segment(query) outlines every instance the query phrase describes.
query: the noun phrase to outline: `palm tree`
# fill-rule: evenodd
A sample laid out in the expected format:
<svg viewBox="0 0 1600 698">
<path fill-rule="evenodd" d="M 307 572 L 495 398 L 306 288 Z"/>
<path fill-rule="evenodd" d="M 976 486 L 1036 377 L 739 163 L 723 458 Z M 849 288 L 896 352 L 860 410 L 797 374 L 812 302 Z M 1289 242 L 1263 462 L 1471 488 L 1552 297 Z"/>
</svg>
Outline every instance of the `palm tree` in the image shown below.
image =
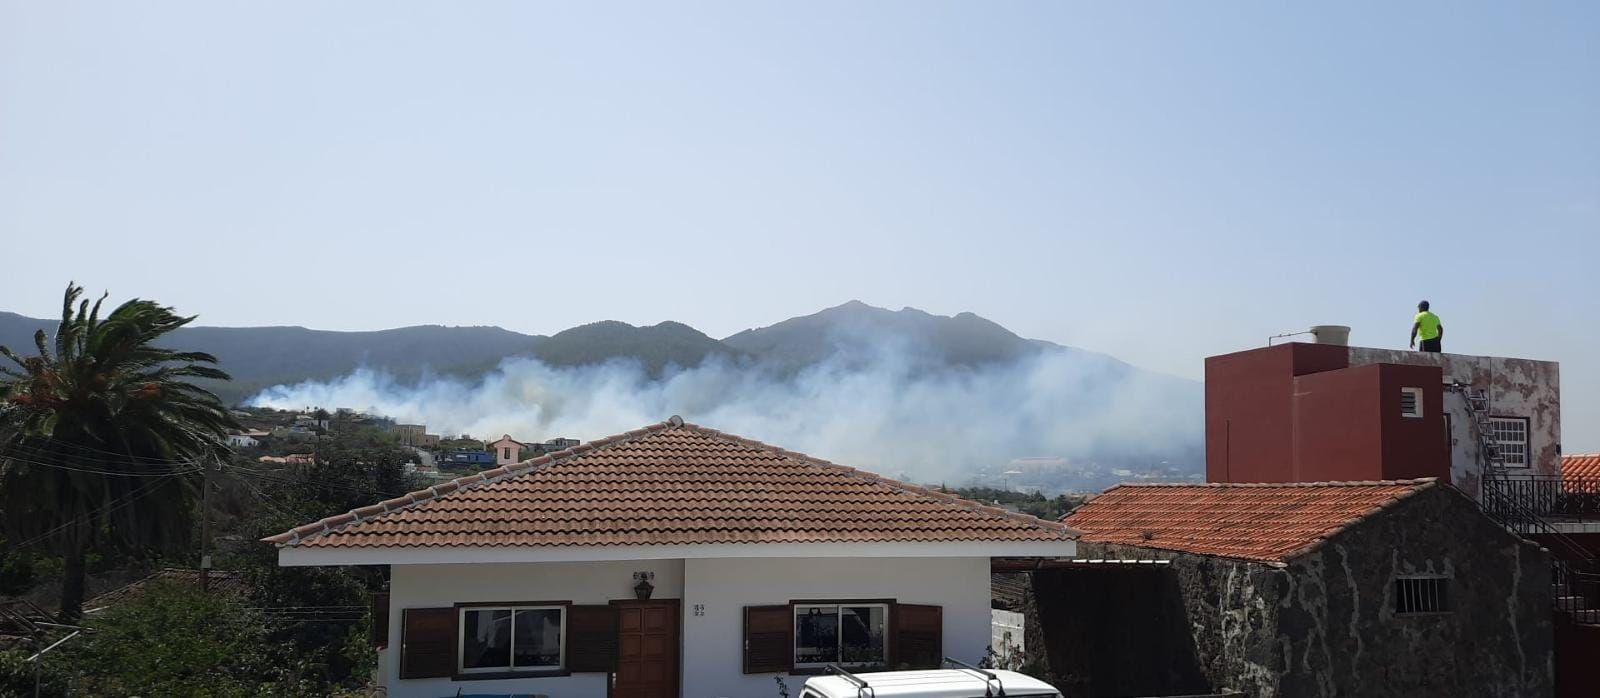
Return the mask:
<svg viewBox="0 0 1600 698">
<path fill-rule="evenodd" d="M 60 613 L 64 623 L 80 618 L 85 590 L 85 554 L 91 548 L 135 554 L 175 551 L 189 543 L 200 472 L 226 450 L 226 433 L 238 425 L 216 395 L 188 381 L 192 379 L 228 380 L 227 374 L 211 366 L 217 359 L 206 353 L 176 351 L 156 346 L 164 335 L 193 321 L 149 300 L 133 299 L 100 318 L 104 295 L 90 307 L 87 300 L 78 302 L 83 288 L 69 283 L 52 349 L 42 328 L 34 336 L 37 355 L 24 357 L 0 345 L 0 353 L 17 367 L 0 364 L 0 518 L 12 546 L 44 544 L 65 558 Z"/>
</svg>

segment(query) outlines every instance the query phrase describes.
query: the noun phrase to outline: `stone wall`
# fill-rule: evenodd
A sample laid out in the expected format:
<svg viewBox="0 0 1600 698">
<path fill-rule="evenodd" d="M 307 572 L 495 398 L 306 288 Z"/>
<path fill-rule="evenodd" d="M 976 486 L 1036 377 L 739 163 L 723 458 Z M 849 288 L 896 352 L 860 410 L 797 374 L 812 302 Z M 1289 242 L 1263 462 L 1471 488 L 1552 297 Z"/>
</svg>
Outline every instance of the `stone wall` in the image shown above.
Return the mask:
<svg viewBox="0 0 1600 698">
<path fill-rule="evenodd" d="M 1035 594 L 1051 669 L 1072 696 L 1173 695 L 1232 689 L 1256 698 L 1395 697 L 1435 696 L 1543 698 L 1553 695 L 1553 633 L 1549 554 L 1495 525 L 1463 493 L 1444 485 L 1428 488 L 1339 533 L 1313 551 L 1284 564 L 1254 562 L 1126 546 L 1080 542 L 1080 555 L 1092 558 L 1170 560 L 1163 569 L 1054 570 L 1035 574 Z M 1395 615 L 1394 578 L 1417 573 L 1447 576 L 1451 611 L 1437 614 Z"/>
<path fill-rule="evenodd" d="M 1546 552 L 1493 524 L 1460 492 L 1443 486 L 1426 489 L 1337 535 L 1309 555 L 1295 559 L 1288 570 L 1294 580 L 1293 601 L 1280 617 L 1278 632 L 1291 652 L 1279 688 L 1284 696 L 1406 696 L 1435 695 L 1533 698 L 1553 695 L 1553 632 L 1549 558 Z M 1449 613 L 1395 615 L 1394 579 L 1404 575 L 1436 575 L 1448 577 Z"/>
</svg>

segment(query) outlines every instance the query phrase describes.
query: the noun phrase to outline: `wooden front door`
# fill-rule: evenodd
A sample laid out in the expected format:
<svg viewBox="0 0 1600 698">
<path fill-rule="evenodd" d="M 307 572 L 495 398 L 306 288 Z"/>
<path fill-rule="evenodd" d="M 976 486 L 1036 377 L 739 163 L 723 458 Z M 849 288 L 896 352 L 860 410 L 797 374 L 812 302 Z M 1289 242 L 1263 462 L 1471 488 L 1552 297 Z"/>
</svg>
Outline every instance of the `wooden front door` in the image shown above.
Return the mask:
<svg viewBox="0 0 1600 698">
<path fill-rule="evenodd" d="M 656 601 L 618 601 L 618 629 L 617 666 L 611 693 L 612 698 L 679 698 L 680 605 L 677 600 Z"/>
</svg>

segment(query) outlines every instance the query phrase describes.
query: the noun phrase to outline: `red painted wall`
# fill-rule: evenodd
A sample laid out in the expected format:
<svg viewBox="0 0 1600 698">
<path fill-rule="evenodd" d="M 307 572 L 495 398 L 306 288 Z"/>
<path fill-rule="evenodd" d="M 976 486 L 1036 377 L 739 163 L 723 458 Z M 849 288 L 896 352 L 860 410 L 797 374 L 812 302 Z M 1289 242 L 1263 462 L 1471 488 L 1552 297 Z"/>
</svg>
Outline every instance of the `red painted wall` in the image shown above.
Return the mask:
<svg viewBox="0 0 1600 698">
<path fill-rule="evenodd" d="M 1400 479 L 1434 477 L 1450 482 L 1450 448 L 1445 429 L 1443 387 L 1444 376 L 1441 367 L 1389 364 L 1377 364 L 1380 374 L 1380 412 L 1382 424 L 1382 479 Z M 1423 392 L 1422 417 L 1406 417 L 1400 412 L 1401 388 L 1421 388 Z"/>
<path fill-rule="evenodd" d="M 1294 343 L 1207 358 L 1206 368 L 1207 479 L 1213 482 L 1296 482 L 1449 477 L 1449 445 L 1444 433 L 1442 371 L 1436 366 L 1376 364 L 1349 367 L 1346 347 Z M 1407 386 L 1423 389 L 1423 417 L 1404 417 L 1400 411 L 1400 391 Z"/>
<path fill-rule="evenodd" d="M 1293 462 L 1279 465 L 1284 475 L 1274 481 L 1310 482 L 1337 480 L 1383 480 L 1383 421 L 1381 417 L 1380 366 L 1371 365 L 1300 376 L 1293 379 L 1292 415 Z"/>
<path fill-rule="evenodd" d="M 1600 686 L 1600 663 L 1594 660 L 1600 656 L 1600 627 L 1573 623 L 1566 614 L 1557 611 L 1555 621 L 1555 650 L 1554 665 L 1557 698 L 1593 698 L 1596 694 L 1595 686 Z"/>
<path fill-rule="evenodd" d="M 1207 480 L 1213 482 L 1263 482 L 1288 480 L 1283 469 L 1293 461 L 1291 398 L 1293 380 L 1296 376 L 1348 366 L 1348 349 L 1338 346 L 1292 343 L 1206 358 L 1205 364 Z"/>
</svg>

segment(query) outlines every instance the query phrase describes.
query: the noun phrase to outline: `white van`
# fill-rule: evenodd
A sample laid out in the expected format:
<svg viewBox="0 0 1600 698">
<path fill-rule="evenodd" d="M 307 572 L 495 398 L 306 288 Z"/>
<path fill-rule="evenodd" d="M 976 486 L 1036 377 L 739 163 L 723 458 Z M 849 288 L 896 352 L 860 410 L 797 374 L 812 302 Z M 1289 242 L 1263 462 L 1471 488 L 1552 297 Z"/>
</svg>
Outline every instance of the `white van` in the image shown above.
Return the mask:
<svg viewBox="0 0 1600 698">
<path fill-rule="evenodd" d="M 836 667 L 830 667 L 831 675 L 814 677 L 806 680 L 799 698 L 1062 698 L 1062 694 L 1045 682 L 1013 671 L 980 669 L 949 659 L 945 662 L 961 666 L 953 669 L 880 672 L 853 674 Z"/>
</svg>

